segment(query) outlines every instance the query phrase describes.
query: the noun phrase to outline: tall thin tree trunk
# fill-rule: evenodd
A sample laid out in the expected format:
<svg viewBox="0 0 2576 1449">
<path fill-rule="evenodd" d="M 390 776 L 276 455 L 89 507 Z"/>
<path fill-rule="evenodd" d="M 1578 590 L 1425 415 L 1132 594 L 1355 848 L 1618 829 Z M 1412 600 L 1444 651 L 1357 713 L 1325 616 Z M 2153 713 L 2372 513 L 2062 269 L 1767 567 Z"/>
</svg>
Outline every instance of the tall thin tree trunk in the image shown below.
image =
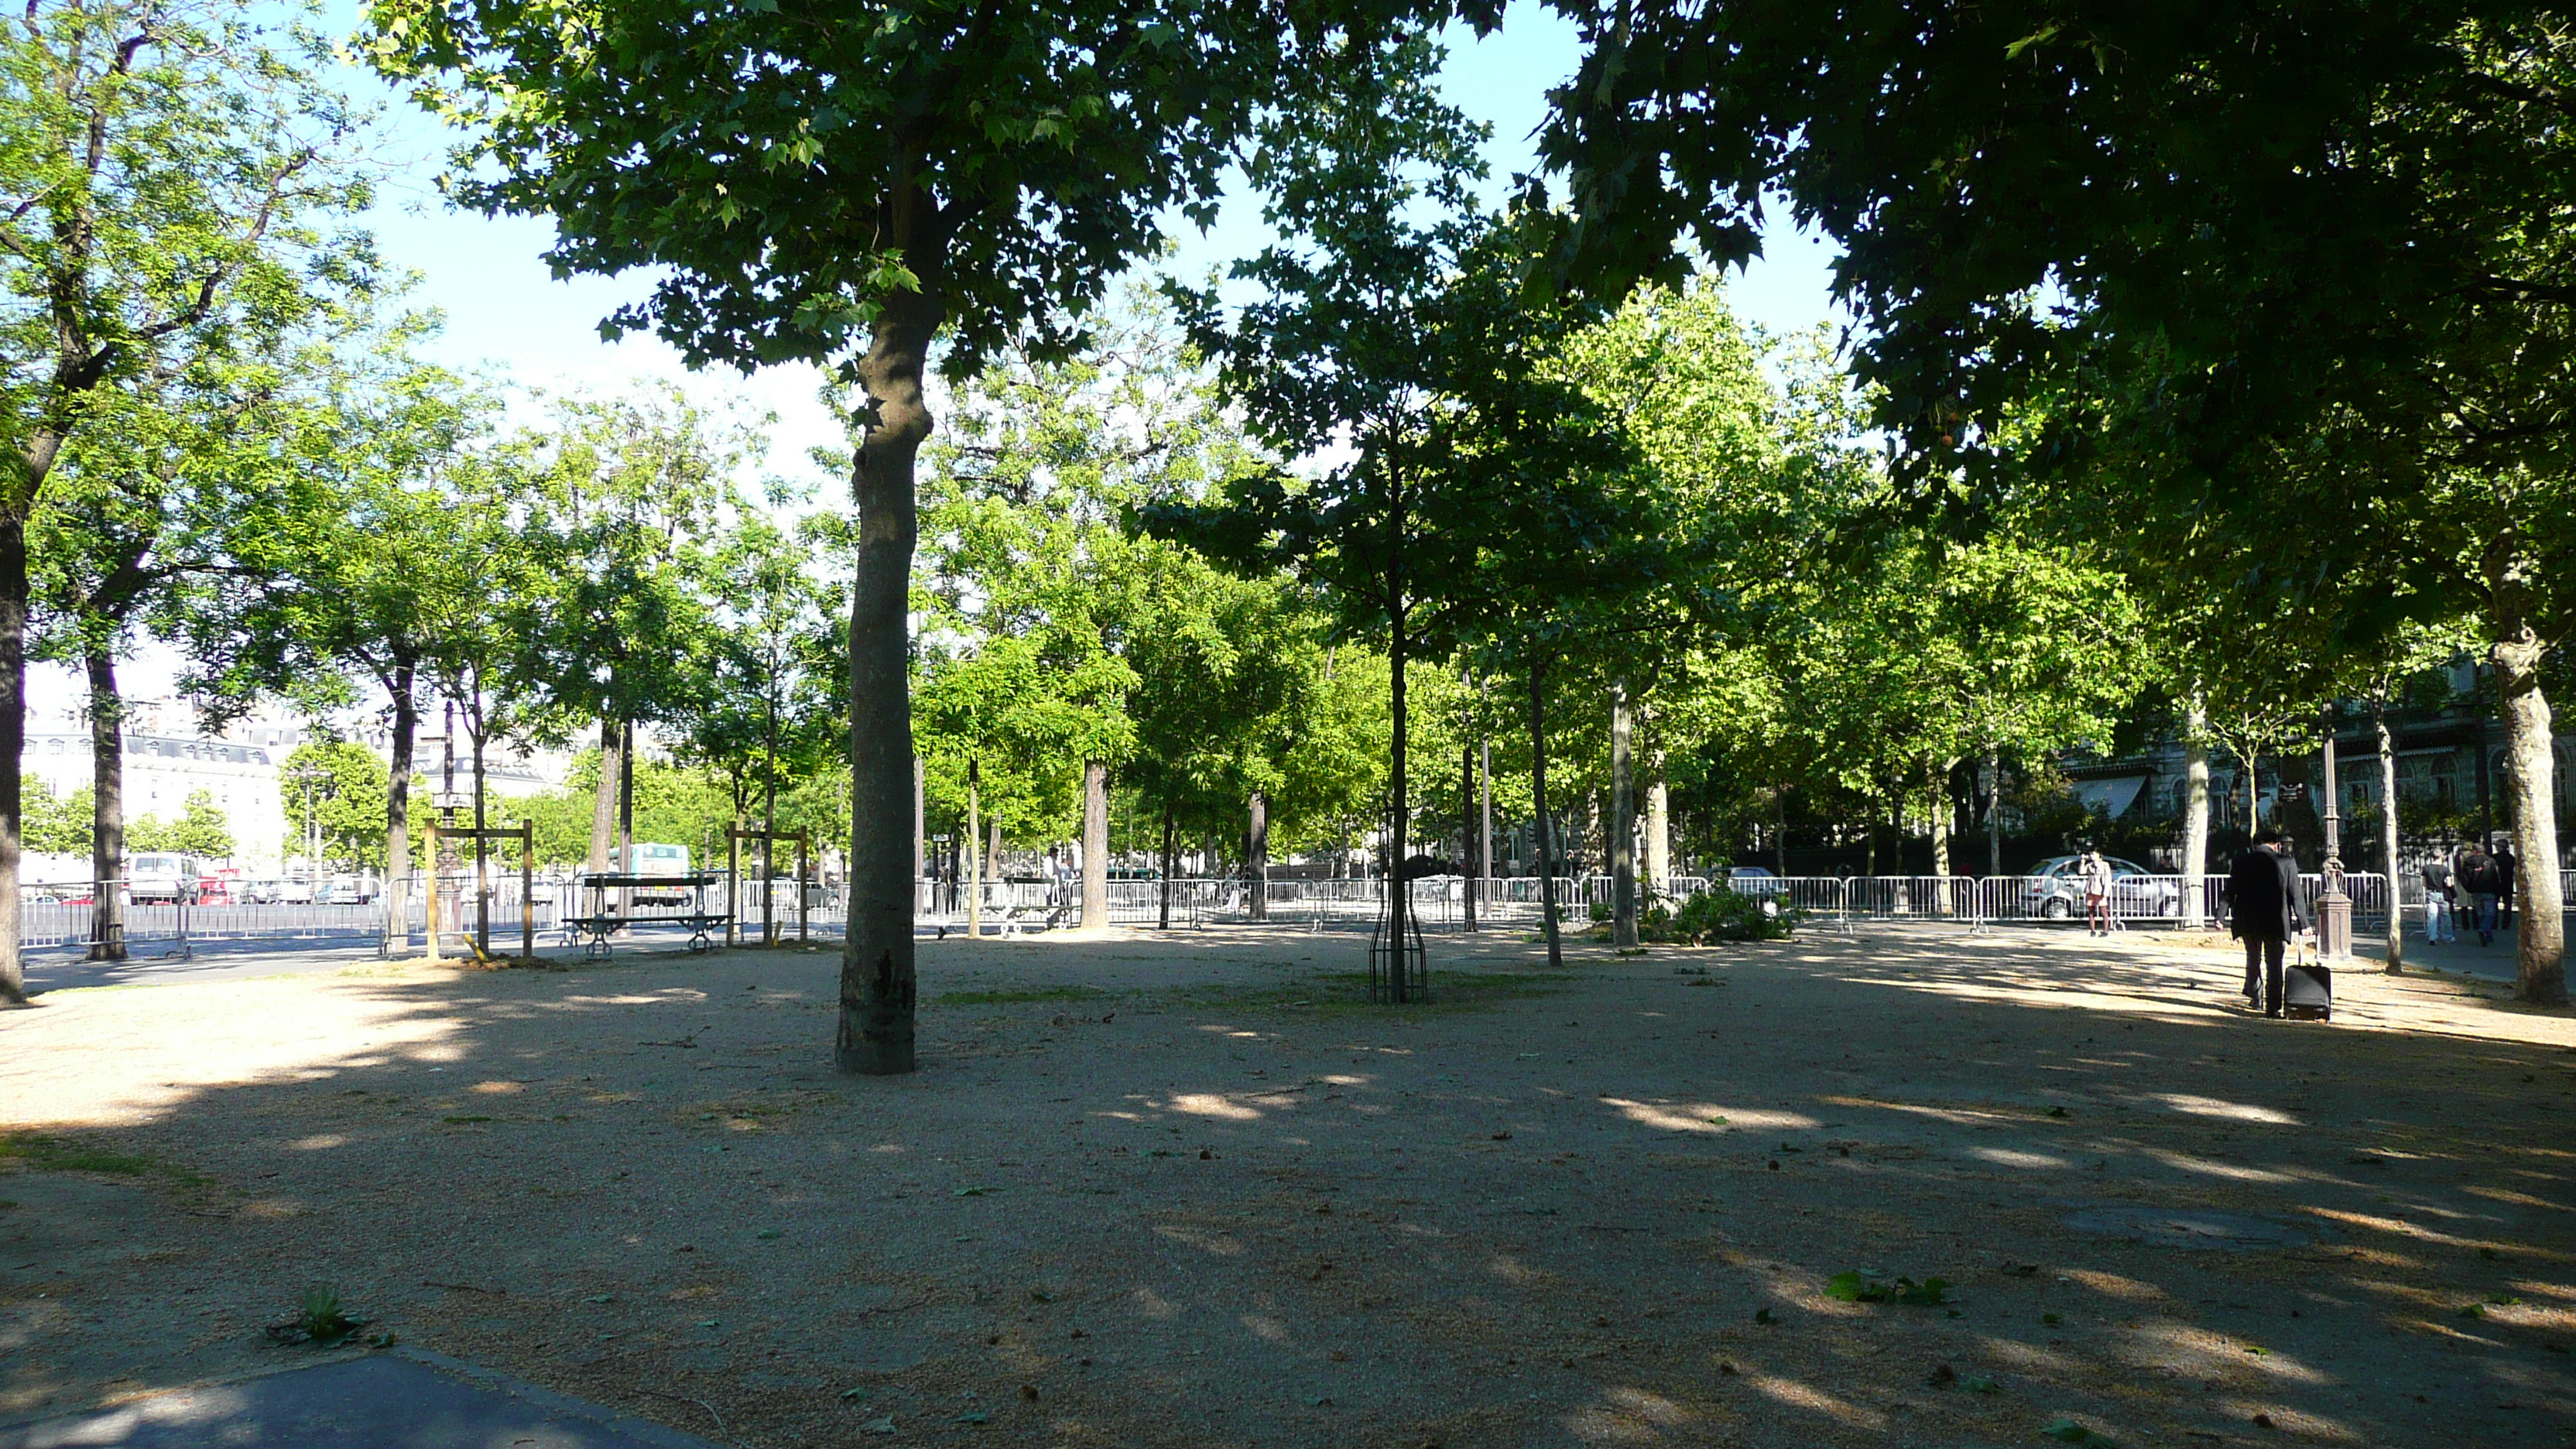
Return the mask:
<svg viewBox="0 0 2576 1449">
<path fill-rule="evenodd" d="M 2000 797 L 2001 780 L 1999 750 L 1991 744 L 1986 753 L 1984 764 L 1987 828 L 1989 851 L 1989 876 L 2002 876 Z"/>
<path fill-rule="evenodd" d="M 1950 894 L 1946 881 L 1951 875 L 1951 828 L 1955 806 L 1949 786 L 1947 764 L 1936 757 L 1928 765 L 1928 783 L 1932 794 L 1931 835 L 1933 858 L 1933 875 L 1945 883 L 1934 888 L 1936 894 L 1935 911 L 1940 914 L 1950 914 Z"/>
<path fill-rule="evenodd" d="M 617 828 L 619 873 L 632 878 L 637 872 L 633 821 L 634 805 L 634 778 L 637 772 L 634 722 L 623 721 L 621 732 L 621 766 L 619 783 Z M 632 921 L 633 887 L 625 886 L 619 888 L 618 909 L 620 915 Z"/>
<path fill-rule="evenodd" d="M 1611 806 L 1606 845 L 1612 879 L 1613 911 L 1612 935 L 1615 948 L 1634 948 L 1638 945 L 1637 897 L 1634 854 L 1635 806 L 1632 709 L 1625 680 L 1616 680 L 1611 687 Z"/>
<path fill-rule="evenodd" d="M 973 940 L 981 935 L 982 883 L 985 875 L 980 820 L 980 786 L 974 766 L 970 762 L 967 820 L 963 850 L 966 872 L 967 901 L 966 906 L 968 939 Z"/>
<path fill-rule="evenodd" d="M 1247 804 L 1246 867 L 1249 918 L 1255 921 L 1268 921 L 1267 888 L 1269 877 L 1269 813 L 1266 792 L 1251 791 Z"/>
<path fill-rule="evenodd" d="M 418 702 L 415 696 L 416 664 L 408 658 L 397 658 L 392 677 L 392 723 L 387 797 L 386 938 L 388 955 L 401 955 L 408 951 L 408 904 L 410 851 L 409 828 L 410 785 L 418 724 Z"/>
<path fill-rule="evenodd" d="M 1480 740 L 1478 748 L 1478 849 L 1474 867 L 1481 881 L 1491 881 L 1494 877 L 1491 752 L 1490 740 Z"/>
<path fill-rule="evenodd" d="M 125 836 L 123 749 L 124 710 L 112 652 L 103 645 L 85 650 L 93 756 L 93 919 L 87 960 L 120 961 L 127 959 L 123 912 Z"/>
<path fill-rule="evenodd" d="M 2373 698 L 2373 718 L 2378 749 L 2381 803 L 2381 843 L 2386 884 L 2385 971 L 2390 974 L 2402 973 L 2404 933 L 2399 872 L 2401 843 L 2397 812 L 2397 772 L 2393 733 L 2387 720 L 2387 701 L 2383 695 Z"/>
<path fill-rule="evenodd" d="M 1390 930 L 1392 1001 L 1408 1001 L 1412 983 L 1407 979 L 1409 883 L 1405 871 L 1409 813 L 1407 764 L 1409 747 L 1406 681 L 1407 645 L 1405 612 L 1401 600 L 1400 572 L 1390 582 L 1390 591 L 1396 602 L 1391 611 L 1390 655 L 1392 734 L 1386 889 Z M 1395 533 L 1401 538 L 1400 521 Z"/>
<path fill-rule="evenodd" d="M 987 867 L 988 878 L 998 884 L 1004 881 L 1004 837 L 1002 825 L 997 816 L 989 824 Z"/>
<path fill-rule="evenodd" d="M 1103 929 L 1109 925 L 1108 886 L 1108 806 L 1105 762 L 1091 761 L 1084 765 L 1084 802 L 1082 828 L 1081 897 L 1081 926 L 1086 929 Z"/>
<path fill-rule="evenodd" d="M 1177 864 L 1176 815 L 1174 805 L 1168 799 L 1164 802 L 1160 853 L 1158 930 L 1170 930 L 1173 877 Z"/>
<path fill-rule="evenodd" d="M 919 290 L 889 298 L 874 323 L 870 349 L 857 370 L 874 411 L 857 453 L 852 486 L 861 521 L 850 630 L 852 814 L 848 922 L 841 980 L 836 1059 L 841 1071 L 895 1075 L 914 1071 L 917 979 L 908 848 L 903 839 L 914 747 L 909 696 L 908 598 L 917 532 L 915 456 L 934 425 L 921 390 L 925 357 L 945 312 L 934 277 L 938 247 L 929 199 L 908 183 L 897 188 L 889 219 L 896 246 L 911 242 L 904 258 L 919 280 Z"/>
<path fill-rule="evenodd" d="M 1534 845 L 1537 853 L 1544 936 L 1551 968 L 1562 968 L 1563 958 L 1555 888 L 1555 863 L 1546 793 L 1543 666 L 1537 661 L 1534 649 L 1529 671 L 1529 724 L 1532 746 L 1532 768 Z"/>
<path fill-rule="evenodd" d="M 2508 777 L 2506 783 L 2513 819 L 2518 950 L 2516 996 L 2527 1001 L 2555 1004 L 2568 1000 L 2564 971 L 2564 901 L 2555 813 L 2555 766 L 2550 709 L 2541 688 L 2539 672 L 2545 650 L 2533 631 L 2519 620 L 2490 647 L 2507 734 Z"/>
<path fill-rule="evenodd" d="M 1664 776 L 1664 758 L 1658 750 L 1650 760 L 1645 811 L 1644 840 L 1644 872 L 1650 898 L 1669 895 L 1672 872 L 1669 785 Z"/>
<path fill-rule="evenodd" d="M 586 868 L 592 874 L 607 873 L 617 825 L 617 805 L 625 766 L 622 758 L 623 732 L 618 720 L 603 716 L 600 735 L 601 759 L 594 797 L 593 819 Z"/>
<path fill-rule="evenodd" d="M 2208 844 L 2211 824 L 2211 797 L 2206 705 L 2201 695 L 2195 691 L 2186 707 L 2184 730 L 2185 772 L 2185 820 L 2182 869 L 2183 881 L 2183 923 L 2194 928 L 2204 923 Z"/>
<path fill-rule="evenodd" d="M 22 774 L 25 737 L 25 656 L 30 594 L 24 512 L 0 509 L 0 1002 L 19 1003 L 26 1001 L 20 880 L 23 816 Z M 29 494 L 45 469 L 29 466 Z"/>
<path fill-rule="evenodd" d="M 1462 902 L 1462 928 L 1471 932 L 1478 930 L 1478 902 L 1482 883 L 1477 874 L 1478 861 L 1476 786 L 1476 748 L 1471 744 L 1462 744 L 1461 765 L 1461 846 L 1458 870 L 1463 879 Z"/>
<path fill-rule="evenodd" d="M 912 835 L 913 849 L 911 871 L 917 899 L 920 893 L 918 884 L 925 879 L 927 842 L 926 829 L 926 761 L 916 754 L 913 763 L 913 824 Z"/>
<path fill-rule="evenodd" d="M 490 885 L 488 875 L 488 843 L 481 833 L 488 828 L 487 811 L 485 744 L 488 731 L 484 723 L 480 691 L 478 686 L 473 692 L 470 707 L 469 729 L 472 754 L 472 791 L 475 840 L 476 933 L 475 946 L 478 959 L 490 961 Z M 630 843 L 625 855 L 626 870 L 633 871 L 633 853 Z"/>
</svg>

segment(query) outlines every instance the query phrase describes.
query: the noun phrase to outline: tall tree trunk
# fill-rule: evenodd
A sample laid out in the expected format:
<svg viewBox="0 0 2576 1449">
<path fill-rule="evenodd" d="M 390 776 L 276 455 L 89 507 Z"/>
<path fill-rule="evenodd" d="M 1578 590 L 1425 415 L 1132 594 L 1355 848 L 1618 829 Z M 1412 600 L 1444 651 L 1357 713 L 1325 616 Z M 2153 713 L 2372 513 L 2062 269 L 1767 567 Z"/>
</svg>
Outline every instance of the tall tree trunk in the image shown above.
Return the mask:
<svg viewBox="0 0 2576 1449">
<path fill-rule="evenodd" d="M 919 885 L 925 878 L 927 841 L 926 830 L 926 761 L 916 754 L 913 763 L 912 874 L 916 897 L 920 894 Z"/>
<path fill-rule="evenodd" d="M 21 1003 L 26 1000 L 20 879 L 23 815 L 22 777 L 25 736 L 25 656 L 30 594 L 24 511 L 0 509 L 0 1002 Z M 27 469 L 29 499 L 45 470 L 32 466 Z"/>
<path fill-rule="evenodd" d="M 488 730 L 483 719 L 479 686 L 473 693 L 469 723 L 470 744 L 472 752 L 472 787 L 475 863 L 476 917 L 475 951 L 479 960 L 490 961 L 490 884 L 488 876 L 488 842 L 481 833 L 488 828 L 485 747 Z M 625 855 L 625 869 L 631 872 L 634 868 L 631 840 Z"/>
<path fill-rule="evenodd" d="M 988 838 L 987 877 L 996 883 L 1004 881 L 1004 837 L 1002 825 L 997 816 L 990 822 Z"/>
<path fill-rule="evenodd" d="M 2397 770 L 2393 734 L 2387 720 L 2387 700 L 2383 697 L 2373 697 L 2373 715 L 2378 749 L 2381 803 L 2381 844 L 2386 882 L 2385 971 L 2392 975 L 2403 971 L 2403 915 L 2400 906 L 2400 834 L 2397 813 Z"/>
<path fill-rule="evenodd" d="M 1082 828 L 1081 899 L 1081 926 L 1086 929 L 1103 929 L 1109 925 L 1108 888 L 1108 806 L 1105 762 L 1091 761 L 1084 765 L 1084 802 Z"/>
<path fill-rule="evenodd" d="M 1638 945 L 1638 912 L 1634 854 L 1635 812 L 1632 709 L 1625 680 L 1616 680 L 1611 688 L 1611 806 L 1608 827 L 1607 853 L 1612 877 L 1614 948 L 1632 949 Z"/>
<path fill-rule="evenodd" d="M 2206 706 L 2202 696 L 2195 691 L 2186 707 L 2184 730 L 2185 772 L 2185 813 L 2182 869 L 2183 881 L 2183 923 L 2189 928 L 2203 924 L 2207 855 L 2211 821 L 2210 777 Z"/>
<path fill-rule="evenodd" d="M 1664 758 L 1658 750 L 1650 759 L 1645 811 L 1644 842 L 1644 872 L 1650 895 L 1667 895 L 1672 874 L 1669 786 L 1664 776 Z"/>
<path fill-rule="evenodd" d="M 1462 902 L 1462 928 L 1471 932 L 1479 929 L 1478 904 L 1482 881 L 1477 872 L 1478 851 L 1477 830 L 1476 773 L 1477 753 L 1474 744 L 1462 744 L 1461 769 L 1461 846 L 1458 870 L 1463 879 Z"/>
<path fill-rule="evenodd" d="M 386 939 L 388 954 L 401 955 L 408 950 L 408 903 L 410 850 L 409 829 L 410 785 L 418 724 L 418 703 L 415 696 L 416 666 L 409 658 L 396 658 L 391 680 L 392 722 L 387 802 Z"/>
<path fill-rule="evenodd" d="M 601 760 L 594 798 L 593 819 L 586 868 L 591 873 L 606 873 L 617 827 L 617 807 L 625 765 L 622 759 L 623 732 L 618 720 L 603 716 L 600 735 Z"/>
<path fill-rule="evenodd" d="M 1269 817 L 1266 791 L 1252 791 L 1247 803 L 1246 868 L 1249 918 L 1255 921 L 1267 921 L 1267 886 L 1269 878 Z"/>
<path fill-rule="evenodd" d="M 123 747 L 124 710 L 112 652 L 103 645 L 85 650 L 93 756 L 93 919 L 87 960 L 120 961 L 127 959 L 123 911 L 125 838 Z"/>
<path fill-rule="evenodd" d="M 965 865 L 967 934 L 970 941 L 980 937 L 983 880 L 985 876 L 980 819 L 980 785 L 974 765 L 969 764 L 967 824 L 962 844 Z"/>
<path fill-rule="evenodd" d="M 1176 813 L 1173 805 L 1168 799 L 1164 802 L 1160 853 L 1158 930 L 1169 931 L 1171 923 L 1171 901 L 1174 873 L 1177 862 Z"/>
<path fill-rule="evenodd" d="M 860 549 L 853 586 L 849 652 L 853 810 L 849 918 L 841 980 L 837 1060 L 842 1071 L 869 1074 L 905 1074 L 915 1070 L 916 969 L 908 855 L 901 841 L 914 750 L 909 699 L 908 593 L 917 534 L 915 459 L 934 422 L 921 390 L 925 359 L 945 311 L 935 280 L 936 226 L 927 196 L 909 184 L 898 187 L 890 209 L 898 246 L 912 241 L 905 258 L 920 279 L 919 290 L 890 297 L 874 323 L 870 349 L 857 369 L 873 411 L 856 458 L 853 483 L 860 520 Z"/>
<path fill-rule="evenodd" d="M 2508 777 L 2506 784 L 2513 816 L 2518 953 L 2517 998 L 2540 1003 L 2561 1003 L 2568 999 L 2563 966 L 2564 904 L 2555 813 L 2555 767 L 2550 709 L 2541 689 L 2539 672 L 2545 650 L 2530 627 L 2517 620 L 2491 647 L 2507 738 Z"/>
<path fill-rule="evenodd" d="M 619 873 L 631 877 L 638 873 L 633 822 L 634 806 L 634 780 L 637 770 L 634 721 L 623 721 L 621 732 L 621 766 L 619 783 L 617 837 Z M 620 887 L 618 902 L 619 914 L 632 921 L 633 887 Z"/>
<path fill-rule="evenodd" d="M 1494 879 L 1491 755 L 1490 740 L 1480 740 L 1478 750 L 1478 848 L 1474 867 L 1481 882 Z"/>
<path fill-rule="evenodd" d="M 1932 862 L 1933 875 L 1945 882 L 1951 875 L 1951 830 L 1955 808 L 1949 785 L 1947 764 L 1936 757 L 1929 763 L 1928 780 L 1932 796 L 1931 823 Z M 1944 884 L 1935 887 L 1935 913 L 1949 915 L 1951 905 L 1949 888 Z"/>
<path fill-rule="evenodd" d="M 1409 811 L 1407 764 L 1409 750 L 1406 681 L 1407 645 L 1405 612 L 1401 599 L 1400 573 L 1390 583 L 1395 602 L 1391 612 L 1390 654 L 1392 734 L 1386 891 L 1393 963 L 1391 1001 L 1407 1001 L 1412 984 L 1407 978 L 1409 884 L 1405 872 Z M 1400 506 L 1396 536 L 1401 537 Z"/>
<path fill-rule="evenodd" d="M 1555 865 L 1546 792 L 1543 665 L 1537 661 L 1534 649 L 1529 671 L 1529 724 L 1532 746 L 1532 768 L 1534 844 L 1537 853 L 1544 936 L 1551 968 L 1562 968 L 1563 958 L 1555 889 Z"/>
<path fill-rule="evenodd" d="M 1986 753 L 1984 764 L 1985 808 L 1989 850 L 1989 876 L 2003 875 L 2001 853 L 2000 787 L 2001 782 L 1999 750 L 1991 744 Z"/>
</svg>

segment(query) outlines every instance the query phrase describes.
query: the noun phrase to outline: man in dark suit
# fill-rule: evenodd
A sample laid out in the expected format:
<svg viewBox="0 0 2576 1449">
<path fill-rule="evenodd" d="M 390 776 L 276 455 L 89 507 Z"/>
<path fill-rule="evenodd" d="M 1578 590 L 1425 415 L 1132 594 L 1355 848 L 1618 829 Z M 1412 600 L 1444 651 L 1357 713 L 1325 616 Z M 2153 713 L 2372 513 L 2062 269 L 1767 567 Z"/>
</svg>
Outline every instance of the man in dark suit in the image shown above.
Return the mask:
<svg viewBox="0 0 2576 1449">
<path fill-rule="evenodd" d="M 2250 1007 L 2259 999 L 2267 1017 L 2283 1015 L 2283 963 L 2286 943 L 2306 927 L 2298 871 L 2291 841 L 2274 827 L 2258 831 L 2256 846 L 2233 861 L 2227 887 L 2233 934 L 2244 943 L 2246 954 L 2245 992 Z"/>
</svg>

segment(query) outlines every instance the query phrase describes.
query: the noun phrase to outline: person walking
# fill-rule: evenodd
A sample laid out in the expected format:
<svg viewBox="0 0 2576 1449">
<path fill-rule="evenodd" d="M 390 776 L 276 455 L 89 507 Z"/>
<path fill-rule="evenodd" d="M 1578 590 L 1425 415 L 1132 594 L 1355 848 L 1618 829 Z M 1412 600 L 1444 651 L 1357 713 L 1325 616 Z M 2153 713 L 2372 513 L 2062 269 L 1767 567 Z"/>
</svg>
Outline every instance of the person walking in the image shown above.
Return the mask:
<svg viewBox="0 0 2576 1449">
<path fill-rule="evenodd" d="M 2246 954 L 2245 994 L 2250 1008 L 2259 1003 L 2267 1017 L 2280 1017 L 2283 1013 L 2285 943 L 2308 928 L 2301 900 L 2301 882 L 2291 840 L 2272 826 L 2257 832 L 2255 847 L 2233 861 L 2227 885 L 2233 935 L 2244 943 Z"/>
<path fill-rule="evenodd" d="M 2105 938 L 2111 931 L 2110 895 L 2113 877 L 2111 867 L 2097 847 L 2088 847 L 2081 861 L 2082 888 L 2087 902 L 2088 934 Z"/>
<path fill-rule="evenodd" d="M 2428 945 L 2456 941 L 2453 919 L 2455 880 L 2449 860 L 2436 858 L 2425 863 L 2421 870 L 2425 893 L 2425 939 Z"/>
<path fill-rule="evenodd" d="M 2516 861 L 2508 842 L 2498 841 L 2492 853 L 2498 887 L 2498 904 L 2497 919 L 2499 928 L 2509 928 L 2513 921 Z"/>
<path fill-rule="evenodd" d="M 2471 922 L 2476 930 L 2481 946 L 2492 946 L 2495 928 L 2496 882 L 2496 864 L 2479 843 L 2471 843 L 2463 848 L 2454 861 L 2453 870 L 2458 886 L 2467 896 Z"/>
</svg>

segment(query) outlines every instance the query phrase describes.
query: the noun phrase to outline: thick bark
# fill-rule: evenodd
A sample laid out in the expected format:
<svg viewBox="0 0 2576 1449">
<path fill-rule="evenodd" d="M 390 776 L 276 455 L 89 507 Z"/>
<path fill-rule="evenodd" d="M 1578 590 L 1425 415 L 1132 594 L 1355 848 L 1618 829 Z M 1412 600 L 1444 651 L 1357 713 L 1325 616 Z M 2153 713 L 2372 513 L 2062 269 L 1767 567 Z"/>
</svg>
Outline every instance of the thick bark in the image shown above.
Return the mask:
<svg viewBox="0 0 2576 1449">
<path fill-rule="evenodd" d="M 22 778 L 25 731 L 25 655 L 30 589 L 23 513 L 0 513 L 0 1002 L 25 1002 L 20 876 L 23 814 Z M 30 481 L 42 477 L 41 471 L 29 469 Z"/>
<path fill-rule="evenodd" d="M 1169 931 L 1171 922 L 1171 898 L 1174 872 L 1176 865 L 1176 817 L 1173 805 L 1168 800 L 1164 806 L 1158 889 L 1159 903 L 1158 930 Z"/>
<path fill-rule="evenodd" d="M 2207 854 L 2211 820 L 2210 778 L 2206 706 L 2196 693 L 2186 708 L 2184 731 L 2185 771 L 2185 811 L 2183 857 L 2180 865 L 2183 878 L 2183 922 L 2188 928 L 2203 924 Z"/>
<path fill-rule="evenodd" d="M 600 737 L 601 759 L 594 799 L 593 821 L 585 869 L 592 873 L 605 873 L 608 869 L 617 823 L 617 804 L 624 767 L 622 756 L 622 734 L 618 721 L 603 717 Z"/>
<path fill-rule="evenodd" d="M 1108 817 L 1106 764 L 1092 760 L 1084 765 L 1084 796 L 1082 830 L 1081 895 L 1081 926 L 1086 929 L 1102 929 L 1109 925 L 1107 878 L 1108 860 Z"/>
<path fill-rule="evenodd" d="M 2381 849 L 2386 880 L 2385 971 L 2393 975 L 2402 972 L 2404 932 L 2399 872 L 2401 843 L 2397 815 L 2397 770 L 2393 734 L 2388 724 L 2386 699 L 2375 699 L 2373 713 L 2379 760 Z"/>
<path fill-rule="evenodd" d="M 2545 649 L 2526 624 L 2509 630 L 2490 647 L 2507 735 L 2507 788 L 2513 819 L 2518 959 L 2516 994 L 2522 1000 L 2554 1004 L 2568 1000 L 2563 967 L 2564 905 L 2554 803 L 2554 759 L 2550 709 L 2540 687 L 2539 671 Z"/>
<path fill-rule="evenodd" d="M 1562 969 L 1563 957 L 1557 910 L 1554 875 L 1555 863 L 1546 793 L 1543 667 L 1533 658 L 1529 673 L 1529 726 L 1531 735 L 1534 836 L 1541 899 L 1544 937 L 1551 969 Z"/>
<path fill-rule="evenodd" d="M 873 412 L 854 463 L 853 489 L 860 518 L 858 561 L 853 583 L 849 649 L 853 812 L 848 925 L 841 981 L 836 1061 L 844 1072 L 894 1075 L 915 1070 L 916 970 L 908 851 L 903 840 L 914 748 L 909 705 L 908 593 L 917 534 L 915 459 L 934 422 L 921 390 L 926 353 L 944 316 L 937 289 L 929 203 L 917 189 L 899 185 L 889 210 L 890 228 L 920 280 L 920 290 L 888 297 L 857 370 Z"/>
<path fill-rule="evenodd" d="M 409 825 L 410 787 L 419 709 L 415 695 L 415 663 L 407 658 L 397 658 L 390 677 L 392 712 L 387 813 L 387 862 L 385 886 L 386 924 L 386 948 L 388 955 L 400 955 L 408 950 Z"/>
<path fill-rule="evenodd" d="M 1252 791 L 1247 802 L 1246 869 L 1249 918 L 1255 921 L 1267 921 L 1267 893 L 1269 862 L 1269 816 L 1266 792 Z"/>
<path fill-rule="evenodd" d="M 1612 875 L 1614 948 L 1634 948 L 1638 943 L 1638 909 L 1634 858 L 1635 810 L 1632 709 L 1625 681 L 1612 682 L 1610 738 L 1612 787 L 1607 852 Z"/>
<path fill-rule="evenodd" d="M 122 907 L 124 898 L 125 814 L 123 798 L 123 706 L 112 653 L 102 645 L 85 651 L 93 756 L 93 918 L 87 960 L 118 961 L 128 959 Z"/>
</svg>

